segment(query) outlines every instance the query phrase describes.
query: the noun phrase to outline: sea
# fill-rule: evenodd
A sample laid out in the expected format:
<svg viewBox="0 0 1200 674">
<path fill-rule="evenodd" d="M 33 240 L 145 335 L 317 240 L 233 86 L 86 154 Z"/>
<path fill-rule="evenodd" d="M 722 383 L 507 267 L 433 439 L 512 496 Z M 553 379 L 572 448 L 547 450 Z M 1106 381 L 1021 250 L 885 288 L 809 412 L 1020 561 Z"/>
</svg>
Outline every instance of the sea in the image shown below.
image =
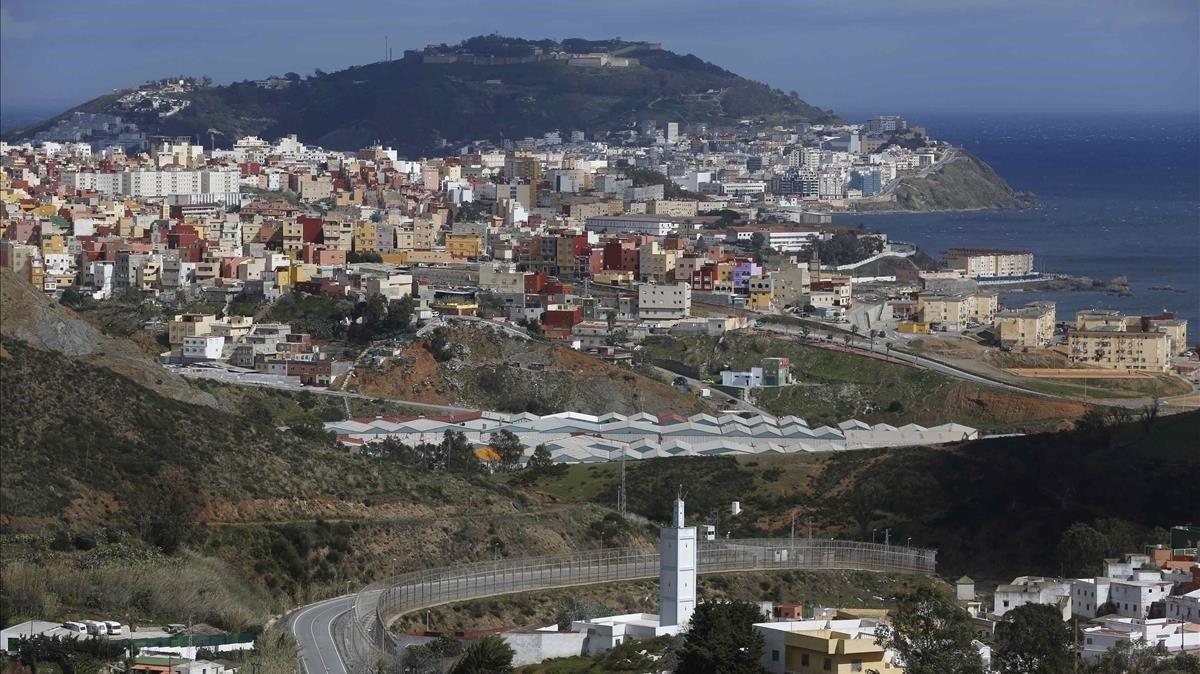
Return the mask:
<svg viewBox="0 0 1200 674">
<path fill-rule="evenodd" d="M 926 127 L 931 137 L 961 145 L 993 167 L 1015 189 L 1035 194 L 1038 206 L 1029 210 L 932 213 L 836 214 L 834 224 L 857 225 L 887 233 L 890 239 L 914 243 L 936 258 L 952 247 L 1013 248 L 1033 251 L 1037 271 L 1100 278 L 1127 277 L 1133 296 L 1124 297 L 1093 291 L 1030 292 L 1001 292 L 1001 304 L 1014 307 L 1034 300 L 1055 300 L 1059 320 L 1071 320 L 1077 310 L 1095 308 L 1119 310 L 1128 314 L 1158 314 L 1166 310 L 1188 320 L 1191 332 L 1200 331 L 1200 117 L 1193 115 L 1054 116 L 944 115 L 909 116 L 909 123 Z"/>
</svg>

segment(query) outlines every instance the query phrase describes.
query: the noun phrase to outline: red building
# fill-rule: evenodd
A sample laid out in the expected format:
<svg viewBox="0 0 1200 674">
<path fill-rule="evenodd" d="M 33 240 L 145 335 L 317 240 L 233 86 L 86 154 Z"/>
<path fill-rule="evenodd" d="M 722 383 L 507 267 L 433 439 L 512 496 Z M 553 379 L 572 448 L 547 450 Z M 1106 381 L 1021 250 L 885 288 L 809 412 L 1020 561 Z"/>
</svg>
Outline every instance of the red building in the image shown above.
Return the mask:
<svg viewBox="0 0 1200 674">
<path fill-rule="evenodd" d="M 583 311 L 582 307 L 572 307 L 547 310 L 543 315 L 541 322 L 546 326 L 569 331 L 570 329 L 583 320 Z"/>
</svg>

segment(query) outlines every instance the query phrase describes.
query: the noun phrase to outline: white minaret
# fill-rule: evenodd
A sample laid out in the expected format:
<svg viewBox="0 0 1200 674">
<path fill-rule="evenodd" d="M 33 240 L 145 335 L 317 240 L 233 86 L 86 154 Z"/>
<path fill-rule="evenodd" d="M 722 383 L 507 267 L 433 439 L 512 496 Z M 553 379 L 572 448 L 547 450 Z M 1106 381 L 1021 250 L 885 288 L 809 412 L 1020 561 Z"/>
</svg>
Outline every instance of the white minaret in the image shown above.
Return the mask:
<svg viewBox="0 0 1200 674">
<path fill-rule="evenodd" d="M 696 604 L 696 578 L 698 563 L 697 532 L 696 527 L 685 527 L 685 505 L 681 495 L 674 500 L 672 526 L 660 529 L 660 628 L 674 627 L 683 628 L 688 625 Z"/>
</svg>

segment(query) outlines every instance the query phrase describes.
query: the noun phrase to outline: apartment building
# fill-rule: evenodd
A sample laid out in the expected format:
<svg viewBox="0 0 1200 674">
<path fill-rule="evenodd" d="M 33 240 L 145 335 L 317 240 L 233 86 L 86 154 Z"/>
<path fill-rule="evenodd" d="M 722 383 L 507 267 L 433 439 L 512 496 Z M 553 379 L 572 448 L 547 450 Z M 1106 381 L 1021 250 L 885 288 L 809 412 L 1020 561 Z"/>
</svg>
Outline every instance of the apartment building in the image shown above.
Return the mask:
<svg viewBox="0 0 1200 674">
<path fill-rule="evenodd" d="M 942 326 L 949 330 L 962 330 L 972 324 L 991 325 L 994 321 L 998 305 L 997 295 L 988 293 L 950 295 L 922 293 L 918 296 L 916 309 L 921 321 Z"/>
<path fill-rule="evenodd" d="M 1075 330 L 1125 330 L 1126 320 L 1124 315 L 1117 311 L 1111 310 L 1084 310 L 1076 313 Z"/>
<path fill-rule="evenodd" d="M 1075 363 L 1110 369 L 1156 372 L 1167 372 L 1170 366 L 1171 346 L 1169 335 L 1162 332 L 1122 331 L 1113 330 L 1072 331 L 1068 336 L 1069 359 Z"/>
<path fill-rule="evenodd" d="M 961 270 L 969 277 L 982 279 L 1019 277 L 1031 275 L 1034 271 L 1034 259 L 1033 252 L 990 249 L 950 249 L 945 254 L 944 260 L 947 268 Z"/>
<path fill-rule="evenodd" d="M 996 313 L 996 321 L 997 333 L 1001 344 L 1008 347 L 1043 347 L 1053 341 L 1056 317 L 1056 305 L 1052 302 L 1030 303 L 1023 307 L 1003 310 Z"/>
<path fill-rule="evenodd" d="M 638 317 L 642 320 L 648 321 L 659 320 L 679 320 L 690 316 L 692 290 L 690 285 L 683 283 L 668 285 L 649 284 L 643 283 L 638 286 Z"/>
<path fill-rule="evenodd" d="M 214 314 L 203 314 L 189 313 L 177 315 L 168 325 L 168 334 L 169 342 L 172 347 L 182 345 L 185 337 L 209 335 L 213 331 L 213 327 L 218 320 Z"/>
<path fill-rule="evenodd" d="M 631 233 L 664 236 L 673 232 L 678 228 L 679 223 L 671 218 L 655 215 L 617 215 L 613 216 L 598 216 L 586 218 L 586 229 L 590 232 Z"/>
<path fill-rule="evenodd" d="M 765 670 L 774 674 L 845 674 L 874 671 L 883 674 L 901 674 L 904 670 L 894 652 L 879 644 L 875 636 L 877 620 L 857 619 L 829 620 L 822 619 L 757 623 L 753 628 L 763 636 L 764 648 L 761 664 Z"/>
</svg>

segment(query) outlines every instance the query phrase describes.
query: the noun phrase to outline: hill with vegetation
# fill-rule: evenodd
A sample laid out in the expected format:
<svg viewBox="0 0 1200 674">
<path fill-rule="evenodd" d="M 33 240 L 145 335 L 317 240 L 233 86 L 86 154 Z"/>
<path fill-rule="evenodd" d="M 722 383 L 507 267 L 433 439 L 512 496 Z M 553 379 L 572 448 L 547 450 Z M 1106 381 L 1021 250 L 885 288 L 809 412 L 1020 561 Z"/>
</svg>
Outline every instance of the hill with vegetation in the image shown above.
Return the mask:
<svg viewBox="0 0 1200 674">
<path fill-rule="evenodd" d="M 1200 485 L 1191 476 L 1200 474 L 1200 412 L 1151 419 L 1123 419 L 1121 413 L 1091 413 L 1075 430 L 1037 435 L 986 439 L 949 447 L 850 451 L 837 453 L 655 459 L 626 463 L 628 510 L 660 522 L 669 517 L 673 492 L 660 486 L 681 484 L 688 493 L 688 510 L 702 520 L 717 517 L 719 530 L 735 536 L 789 536 L 794 520 L 796 535 L 861 539 L 882 538 L 886 528 L 892 541 L 936 548 L 940 575 L 968 574 L 977 579 L 1007 579 L 1020 574 L 1058 575 L 1097 572 L 1100 559 L 1142 549 L 1142 544 L 1165 542 L 1165 527 L 1195 521 Z M 527 490 L 568 502 L 614 503 L 621 475 L 618 464 L 575 465 L 529 482 Z M 743 514 L 731 518 L 728 504 L 740 500 Z"/>
<path fill-rule="evenodd" d="M 117 362 L 139 378 L 116 371 L 87 351 L 64 352 L 52 336 L 66 331 L 111 349 L 107 339 L 57 305 L 29 301 L 23 313 L 10 312 L 11 285 L 24 282 L 5 276 L 4 332 L 0 345 L 0 466 L 0 621 L 6 625 L 24 618 L 117 617 L 146 622 L 179 622 L 187 617 L 232 629 L 262 625 L 274 612 L 400 571 L 462 561 L 569 551 L 594 546 L 607 531 L 597 525 L 609 510 L 589 504 L 567 504 L 523 494 L 484 478 L 471 461 L 430 471 L 389 456 L 347 454 L 319 424 L 341 416 L 342 401 L 327 397 L 179 381 L 202 405 L 172 396 L 149 373 L 168 374 L 131 345 Z M 354 400 L 352 413 L 396 413 L 391 402 Z M 616 538 L 622 545 L 644 542 L 644 531 L 630 526 Z M 29 326 L 49 326 L 42 336 Z"/>
<path fill-rule="evenodd" d="M 436 404 L 449 404 L 516 413 L 548 414 L 569 411 L 600 415 L 611 412 L 664 414 L 670 412 L 688 415 L 712 410 L 704 401 L 689 393 L 685 393 L 633 369 L 612 364 L 570 348 L 534 339 L 524 340 L 487 325 L 472 322 L 449 325 L 411 343 L 378 365 L 359 367 L 344 388 L 375 397 Z"/>
<path fill-rule="evenodd" d="M 1031 195 L 1016 191 L 990 166 L 965 150 L 959 149 L 956 156 L 928 173 L 900 178 L 892 189 L 890 198 L 869 199 L 855 202 L 853 208 L 860 211 L 898 210 L 907 211 L 932 211 L 994 209 L 1018 209 L 1033 207 L 1036 203 Z"/>
<path fill-rule="evenodd" d="M 693 377 L 718 379 L 722 370 L 745 371 L 760 364 L 764 357 L 785 357 L 791 361 L 794 385 L 755 390 L 755 404 L 771 414 L 801 416 L 814 427 L 855 418 L 871 423 L 935 425 L 954 421 L 990 432 L 1036 431 L 1066 427 L 1088 410 L 1086 405 L 1072 401 L 1048 399 L 959 380 L 928 370 L 804 344 L 774 335 L 749 331 L 735 331 L 720 338 L 654 336 L 646 340 L 642 349 L 653 362 Z"/>
<path fill-rule="evenodd" d="M 335 149 L 356 149 L 378 141 L 410 154 L 435 151 L 445 142 L 537 136 L 555 129 L 593 132 L 625 127 L 644 119 L 729 126 L 746 119 L 774 122 L 822 122 L 836 119 L 833 114 L 803 102 L 795 92 L 788 93 L 747 79 L 691 55 L 682 55 L 650 45 L 617 41 L 531 40 L 483 35 L 452 47 L 440 46 L 435 52 L 503 57 L 529 55 L 534 49 L 583 53 L 598 50 L 618 50 L 637 64 L 626 67 L 577 67 L 563 59 L 501 65 L 466 63 L 425 63 L 423 52 L 409 52 L 402 58 L 304 77 L 291 72 L 272 86 L 245 80 L 222 86 L 199 85 L 169 97 L 179 109 L 165 117 L 160 108 L 128 107 L 122 91 L 92 100 L 51 120 L 5 134 L 5 139 L 27 137 L 75 111 L 117 114 L 151 134 L 211 137 L 221 146 L 248 134 L 271 139 L 295 132 L 302 141 Z"/>
</svg>

